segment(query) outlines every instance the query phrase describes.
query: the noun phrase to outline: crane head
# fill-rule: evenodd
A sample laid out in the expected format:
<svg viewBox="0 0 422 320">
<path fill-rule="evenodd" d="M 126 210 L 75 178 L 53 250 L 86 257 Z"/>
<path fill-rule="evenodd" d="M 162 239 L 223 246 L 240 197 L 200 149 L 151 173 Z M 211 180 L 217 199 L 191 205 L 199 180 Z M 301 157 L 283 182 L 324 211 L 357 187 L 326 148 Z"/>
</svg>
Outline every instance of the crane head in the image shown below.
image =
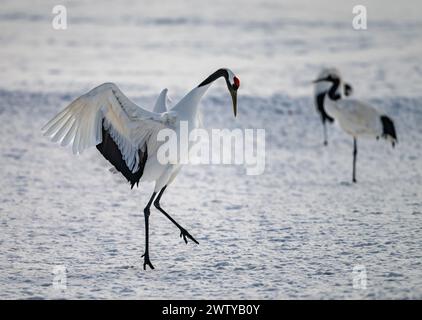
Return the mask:
<svg viewBox="0 0 422 320">
<path fill-rule="evenodd" d="M 315 84 L 315 94 L 327 93 L 329 89 L 333 83 L 337 82 L 337 81 L 341 83 L 341 87 L 342 93 L 346 96 L 351 96 L 353 93 L 353 88 L 351 84 L 346 82 L 343 82 L 340 71 L 336 68 L 324 68 L 319 74 L 317 79 L 312 82 Z"/>
<path fill-rule="evenodd" d="M 313 83 L 324 82 L 322 81 L 333 82 L 340 81 L 340 79 L 338 75 L 334 74 L 330 74 L 327 76 L 323 77 L 313 80 Z"/>
<path fill-rule="evenodd" d="M 237 114 L 237 91 L 240 86 L 240 82 L 239 78 L 235 76 L 235 75 L 231 70 L 227 69 L 226 68 L 227 73 L 227 77 L 225 77 L 226 81 L 227 87 L 231 95 L 233 104 L 233 111 L 235 118 Z"/>
</svg>

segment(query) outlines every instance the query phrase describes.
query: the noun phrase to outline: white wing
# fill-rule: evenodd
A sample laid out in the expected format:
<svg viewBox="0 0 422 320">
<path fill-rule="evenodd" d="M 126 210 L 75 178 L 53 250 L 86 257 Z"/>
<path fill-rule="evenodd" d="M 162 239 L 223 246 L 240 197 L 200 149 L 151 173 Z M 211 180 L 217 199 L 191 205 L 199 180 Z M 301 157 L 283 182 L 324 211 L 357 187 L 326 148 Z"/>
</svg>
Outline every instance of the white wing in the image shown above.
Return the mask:
<svg viewBox="0 0 422 320">
<path fill-rule="evenodd" d="M 53 142 L 58 142 L 63 146 L 72 144 L 73 153 L 80 153 L 87 148 L 95 146 L 103 155 L 109 161 L 133 184 L 139 181 L 147 158 L 147 154 L 157 147 L 157 142 L 150 138 L 155 137 L 157 132 L 166 126 L 160 114 L 148 111 L 138 106 L 127 98 L 114 83 L 104 83 L 73 101 L 70 105 L 52 119 L 43 127 L 44 135 L 49 136 Z"/>
<path fill-rule="evenodd" d="M 169 110 L 169 106 L 167 104 L 168 100 L 171 100 L 167 97 L 168 89 L 166 88 L 164 89 L 163 89 L 158 97 L 154 107 L 153 112 L 158 113 L 163 113 L 168 111 Z"/>
<path fill-rule="evenodd" d="M 342 99 L 335 102 L 335 104 L 339 107 L 341 115 L 338 117 L 341 125 L 345 130 L 351 134 L 355 134 L 372 135 L 381 135 L 382 129 L 380 119 L 380 115 L 376 109 L 369 105 L 361 101 L 354 99 Z"/>
</svg>

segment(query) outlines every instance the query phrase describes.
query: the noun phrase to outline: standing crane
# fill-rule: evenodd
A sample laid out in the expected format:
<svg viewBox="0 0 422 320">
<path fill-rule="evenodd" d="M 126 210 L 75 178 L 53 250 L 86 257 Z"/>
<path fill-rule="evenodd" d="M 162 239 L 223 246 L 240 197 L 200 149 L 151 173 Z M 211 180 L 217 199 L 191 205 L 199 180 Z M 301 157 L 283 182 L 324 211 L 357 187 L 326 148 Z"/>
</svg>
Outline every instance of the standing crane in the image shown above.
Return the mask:
<svg viewBox="0 0 422 320">
<path fill-rule="evenodd" d="M 353 167 L 352 180 L 355 184 L 356 182 L 357 138 L 361 136 L 380 138 L 384 138 L 392 142 L 393 148 L 398 141 L 393 120 L 386 115 L 380 113 L 373 107 L 365 103 L 355 99 L 348 98 L 344 99 L 338 90 L 341 83 L 341 78 L 335 74 L 330 74 L 326 76 L 315 80 L 314 83 L 329 82 L 329 89 L 326 95 L 325 109 L 328 115 L 334 118 L 339 124 L 344 131 L 353 137 Z"/>
</svg>

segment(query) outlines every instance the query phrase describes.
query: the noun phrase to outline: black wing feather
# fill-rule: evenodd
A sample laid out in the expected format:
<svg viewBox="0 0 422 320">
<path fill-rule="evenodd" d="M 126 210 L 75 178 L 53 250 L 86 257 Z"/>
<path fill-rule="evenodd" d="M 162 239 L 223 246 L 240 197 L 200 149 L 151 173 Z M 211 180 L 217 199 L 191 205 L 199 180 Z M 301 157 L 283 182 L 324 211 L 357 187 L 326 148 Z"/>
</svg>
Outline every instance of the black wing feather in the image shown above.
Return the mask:
<svg viewBox="0 0 422 320">
<path fill-rule="evenodd" d="M 145 146 L 145 151 L 143 152 L 139 149 L 139 165 L 136 171 L 132 172 L 127 166 L 117 145 L 109 133 L 104 127 L 104 123 L 103 122 L 102 131 L 102 142 L 95 146 L 103 156 L 129 181 L 131 185 L 131 190 L 135 184 L 139 185 L 139 180 L 141 179 L 148 156 L 146 145 Z"/>
</svg>

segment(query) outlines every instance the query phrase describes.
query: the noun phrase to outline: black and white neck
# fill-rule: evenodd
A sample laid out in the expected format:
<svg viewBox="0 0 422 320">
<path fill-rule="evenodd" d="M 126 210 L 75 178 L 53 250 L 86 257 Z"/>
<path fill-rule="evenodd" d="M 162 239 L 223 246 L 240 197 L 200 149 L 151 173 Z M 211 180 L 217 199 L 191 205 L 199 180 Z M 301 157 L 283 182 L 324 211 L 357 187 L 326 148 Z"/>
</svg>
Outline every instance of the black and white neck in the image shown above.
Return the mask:
<svg viewBox="0 0 422 320">
<path fill-rule="evenodd" d="M 201 99 L 213 82 L 222 77 L 225 79 L 227 86 L 236 87 L 238 79 L 234 75 L 234 73 L 230 70 L 225 68 L 221 68 L 216 71 L 209 76 L 196 87 L 193 89 L 174 106 L 173 110 L 178 111 L 181 119 L 191 119 L 195 117 L 197 112 L 197 108 Z"/>
<path fill-rule="evenodd" d="M 338 90 L 341 82 L 339 78 L 336 77 L 331 80 L 332 84 L 330 88 L 327 93 L 328 96 L 330 100 L 336 101 L 342 98 L 340 93 L 338 93 Z"/>
<path fill-rule="evenodd" d="M 213 82 L 221 77 L 224 77 L 226 84 L 231 85 L 234 81 L 234 75 L 230 70 L 223 68 L 221 68 L 216 71 L 199 84 L 198 87 L 199 88 L 212 84 Z"/>
</svg>

